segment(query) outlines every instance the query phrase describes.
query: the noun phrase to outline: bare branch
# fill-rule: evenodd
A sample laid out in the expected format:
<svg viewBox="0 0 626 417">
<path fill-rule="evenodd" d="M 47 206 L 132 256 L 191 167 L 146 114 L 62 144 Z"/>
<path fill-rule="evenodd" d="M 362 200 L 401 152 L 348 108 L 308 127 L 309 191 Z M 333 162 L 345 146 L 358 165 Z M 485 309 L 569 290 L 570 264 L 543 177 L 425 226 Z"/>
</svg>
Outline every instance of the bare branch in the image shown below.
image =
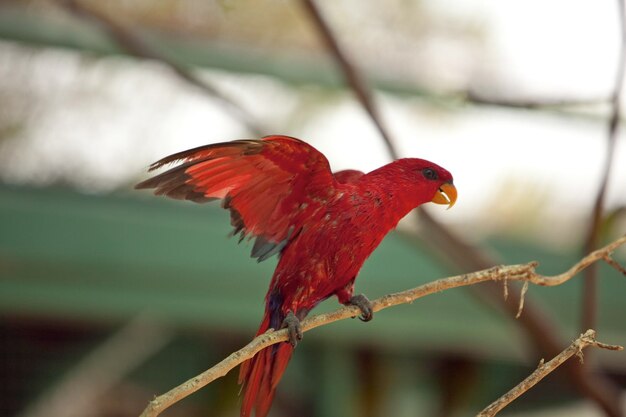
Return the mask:
<svg viewBox="0 0 626 417">
<path fill-rule="evenodd" d="M 180 64 L 162 55 L 136 35 L 128 28 L 108 15 L 99 11 L 76 0 L 53 0 L 70 12 L 88 19 L 99 25 L 119 46 L 130 54 L 140 58 L 150 59 L 161 62 L 172 70 L 178 76 L 185 81 L 220 103 L 225 111 L 242 124 L 255 136 L 263 136 L 267 131 L 244 109 L 207 81 L 202 79 Z"/>
<path fill-rule="evenodd" d="M 372 301 L 374 312 L 397 305 L 410 303 L 419 298 L 445 290 L 490 281 L 523 281 L 544 286 L 554 286 L 562 284 L 593 263 L 603 259 L 621 245 L 626 244 L 626 235 L 610 244 L 586 256 L 564 273 L 556 276 L 543 276 L 535 272 L 536 262 L 525 264 L 495 267 L 475 272 L 441 279 L 404 291 L 387 295 Z M 288 334 L 286 329 L 275 331 L 269 331 L 257 337 L 244 347 L 204 372 L 152 400 L 143 412 L 140 417 L 155 417 L 172 405 L 215 380 L 225 375 L 232 369 L 246 360 L 251 358 L 259 351 L 274 344 L 288 340 Z M 357 316 L 361 312 L 356 306 L 344 306 L 332 312 L 321 314 L 307 318 L 301 323 L 303 332 L 341 320 Z"/>
<path fill-rule="evenodd" d="M 577 339 L 567 348 L 547 363 L 541 362 L 535 371 L 511 390 L 499 398 L 479 413 L 476 417 L 490 417 L 494 416 L 513 401 L 536 385 L 540 381 L 573 356 L 576 355 L 582 363 L 582 350 L 587 347 L 591 346 L 604 349 L 613 350 L 623 350 L 622 346 L 604 344 L 595 340 L 596 331 L 589 329 Z"/>
</svg>

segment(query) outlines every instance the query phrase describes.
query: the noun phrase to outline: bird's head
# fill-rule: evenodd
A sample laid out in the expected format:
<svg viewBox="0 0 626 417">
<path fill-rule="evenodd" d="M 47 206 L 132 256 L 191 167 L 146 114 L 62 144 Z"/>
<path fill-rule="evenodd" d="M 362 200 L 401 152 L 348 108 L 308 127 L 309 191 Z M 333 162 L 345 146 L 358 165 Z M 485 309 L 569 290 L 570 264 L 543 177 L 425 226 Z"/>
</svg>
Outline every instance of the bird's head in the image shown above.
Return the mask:
<svg viewBox="0 0 626 417">
<path fill-rule="evenodd" d="M 457 191 L 453 183 L 453 178 L 449 171 L 429 161 L 415 158 L 406 158 L 395 161 L 391 164 L 395 172 L 394 176 L 397 180 L 403 194 L 409 195 L 416 200 L 417 205 L 430 202 L 447 205 L 449 209 L 455 204 L 457 197 Z"/>
</svg>

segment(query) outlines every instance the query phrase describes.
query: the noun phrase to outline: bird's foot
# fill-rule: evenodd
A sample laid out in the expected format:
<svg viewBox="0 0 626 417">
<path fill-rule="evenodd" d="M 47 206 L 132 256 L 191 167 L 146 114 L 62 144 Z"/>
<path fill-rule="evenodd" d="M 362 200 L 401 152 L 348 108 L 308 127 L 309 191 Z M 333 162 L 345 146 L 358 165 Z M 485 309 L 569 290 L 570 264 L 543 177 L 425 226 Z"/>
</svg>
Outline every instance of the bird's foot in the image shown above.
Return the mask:
<svg viewBox="0 0 626 417">
<path fill-rule="evenodd" d="M 349 304 L 358 307 L 362 313 L 359 317 L 360 320 L 365 322 L 370 321 L 373 317 L 373 306 L 370 300 L 363 294 L 357 294 L 359 295 L 352 296 L 349 301 Z"/>
<path fill-rule="evenodd" d="M 287 328 L 289 337 L 289 343 L 295 348 L 300 340 L 302 340 L 303 336 L 300 321 L 292 311 L 289 312 L 283 321 L 281 328 Z"/>
</svg>

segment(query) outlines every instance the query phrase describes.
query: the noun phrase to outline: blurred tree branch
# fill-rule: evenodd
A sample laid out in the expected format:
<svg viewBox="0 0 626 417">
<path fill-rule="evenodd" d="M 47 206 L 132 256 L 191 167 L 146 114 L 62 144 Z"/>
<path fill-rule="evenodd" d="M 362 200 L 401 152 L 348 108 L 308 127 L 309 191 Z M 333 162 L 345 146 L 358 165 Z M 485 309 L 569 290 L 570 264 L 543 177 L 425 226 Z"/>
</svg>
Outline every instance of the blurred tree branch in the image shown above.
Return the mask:
<svg viewBox="0 0 626 417">
<path fill-rule="evenodd" d="M 158 61 L 170 68 L 175 74 L 186 82 L 192 85 L 221 104 L 224 110 L 240 123 L 255 136 L 263 136 L 269 132 L 259 124 L 257 120 L 242 107 L 207 81 L 200 78 L 189 69 L 169 58 L 165 57 L 145 42 L 130 29 L 110 16 L 76 0 L 52 0 L 77 16 L 91 20 L 102 28 L 119 46 L 130 54 L 136 57 Z"/>
<path fill-rule="evenodd" d="M 341 48 L 337 40 L 318 9 L 313 0 L 303 0 L 303 5 L 311 17 L 324 41 L 330 50 L 333 56 L 343 73 L 346 81 L 367 113 L 377 129 L 385 143 L 389 153 L 393 159 L 398 159 L 399 156 L 396 150 L 380 115 L 372 93 L 360 73 L 348 58 Z"/>
<path fill-rule="evenodd" d="M 421 240 L 426 246 L 431 248 L 441 258 L 445 258 L 448 264 L 460 270 L 471 270 L 484 269 L 496 264 L 487 254 L 464 241 L 430 216 L 426 210 L 420 209 L 420 220 L 425 236 L 429 236 L 428 241 Z M 342 51 L 336 39 L 313 0 L 303 0 L 304 7 L 308 11 L 320 34 L 327 44 L 334 58 L 343 72 L 346 80 L 380 132 L 392 158 L 397 158 L 398 154 L 389 135 L 384 127 L 367 84 L 354 66 Z M 617 388 L 608 380 L 600 375 L 588 376 L 579 369 L 569 366 L 565 368 L 571 374 L 569 379 L 579 392 L 595 402 L 611 417 L 622 417 L 622 409 Z M 534 303 L 526 302 L 526 311 L 519 323 L 541 353 L 548 357 L 556 356 L 564 344 L 560 340 L 558 329 L 551 321 Z M 513 296 L 503 300 L 498 290 L 492 286 L 486 286 L 473 290 L 482 298 L 501 305 L 514 317 L 518 314 L 521 297 Z"/>
<path fill-rule="evenodd" d="M 567 348 L 547 363 L 542 360 L 536 370 L 511 390 L 499 398 L 479 413 L 476 417 L 490 417 L 494 416 L 509 404 L 529 390 L 558 367 L 575 355 L 579 358 L 581 365 L 583 362 L 583 349 L 590 346 L 610 350 L 623 350 L 623 346 L 614 345 L 610 345 L 599 342 L 595 339 L 596 332 L 592 329 L 588 330 L 578 338 Z"/>
<path fill-rule="evenodd" d="M 518 109 L 526 109 L 531 110 L 551 108 L 577 107 L 603 104 L 611 102 L 610 97 L 598 97 L 582 99 L 549 99 L 545 98 L 541 99 L 523 98 L 501 97 L 489 96 L 476 91 L 469 91 L 461 96 L 466 101 L 474 104 L 504 107 Z"/>
<path fill-rule="evenodd" d="M 613 160 L 613 156 L 619 128 L 621 109 L 620 98 L 626 67 L 626 38 L 625 9 L 624 0 L 617 0 L 620 35 L 620 43 L 618 67 L 611 99 L 611 114 L 608 121 L 606 158 L 603 169 L 600 185 L 593 206 L 583 252 L 589 252 L 597 247 L 600 239 L 600 232 L 605 202 L 605 197 Z M 582 329 L 596 328 L 597 304 L 597 279 L 598 271 L 595 266 L 586 271 L 582 292 L 582 310 L 581 325 Z"/>
<path fill-rule="evenodd" d="M 488 281 L 502 281 L 506 286 L 509 281 L 519 281 L 528 282 L 542 286 L 557 286 L 571 279 L 582 270 L 599 261 L 611 259 L 611 253 L 620 246 L 626 243 L 626 235 L 600 249 L 586 256 L 564 273 L 553 276 L 544 276 L 535 272 L 536 262 L 526 264 L 494 267 L 479 271 L 441 279 L 404 291 L 387 295 L 372 301 L 373 312 L 398 305 L 410 303 L 420 298 L 449 289 L 465 286 L 469 286 Z M 287 328 L 275 331 L 269 331 L 256 337 L 243 348 L 233 353 L 211 368 L 152 400 L 139 417 L 155 417 L 169 407 L 215 380 L 225 375 L 231 370 L 263 349 L 274 344 L 288 340 Z M 308 317 L 301 323 L 303 332 L 341 320 L 357 316 L 361 312 L 356 306 L 343 306 L 335 311 Z"/>
</svg>

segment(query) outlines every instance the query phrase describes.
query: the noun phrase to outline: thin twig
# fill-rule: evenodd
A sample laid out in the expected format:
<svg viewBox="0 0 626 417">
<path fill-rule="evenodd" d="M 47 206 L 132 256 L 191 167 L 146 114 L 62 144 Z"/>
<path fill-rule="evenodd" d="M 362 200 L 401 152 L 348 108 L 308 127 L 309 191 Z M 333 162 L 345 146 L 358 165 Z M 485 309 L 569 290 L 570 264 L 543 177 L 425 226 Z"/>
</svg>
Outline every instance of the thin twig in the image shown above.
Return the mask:
<svg viewBox="0 0 626 417">
<path fill-rule="evenodd" d="M 613 350 L 623 350 L 623 346 L 614 345 L 610 345 L 599 342 L 595 339 L 596 333 L 593 329 L 588 330 L 577 339 L 567 348 L 547 363 L 541 362 L 535 371 L 511 390 L 499 398 L 479 413 L 476 417 L 490 417 L 494 416 L 513 401 L 536 385 L 540 381 L 573 356 L 577 356 L 582 363 L 582 350 L 587 347 L 591 346 L 604 349 Z"/>
<path fill-rule="evenodd" d="M 91 20 L 100 26 L 119 46 L 130 54 L 136 57 L 158 61 L 170 68 L 175 74 L 221 104 L 224 110 L 240 123 L 255 136 L 262 136 L 268 132 L 244 109 L 207 81 L 200 78 L 187 68 L 171 59 L 164 56 L 146 43 L 129 28 L 114 19 L 110 16 L 77 0 L 53 0 L 69 11 L 77 15 Z"/>
<path fill-rule="evenodd" d="M 594 249 L 598 246 L 600 229 L 604 208 L 606 191 L 612 165 L 615 145 L 617 141 L 621 111 L 620 94 L 623 86 L 626 67 L 626 38 L 625 9 L 624 0 L 617 0 L 619 15 L 619 22 L 621 35 L 618 65 L 615 82 L 611 98 L 612 111 L 608 122 L 607 137 L 607 147 L 603 172 L 599 189 L 595 199 L 583 252 L 587 253 Z M 594 266 L 585 271 L 582 293 L 582 306 L 581 329 L 595 328 L 597 312 L 597 267 Z"/>
<path fill-rule="evenodd" d="M 626 235 L 610 244 L 586 256 L 564 273 L 556 276 L 543 276 L 535 272 L 536 262 L 525 264 L 495 267 L 475 272 L 441 279 L 404 291 L 387 295 L 372 301 L 373 311 L 379 311 L 383 309 L 402 304 L 410 303 L 419 298 L 445 290 L 490 281 L 524 281 L 543 286 L 554 286 L 562 284 L 593 263 L 603 259 L 618 247 L 626 243 Z M 235 367 L 246 360 L 251 358 L 259 351 L 274 344 L 288 340 L 288 334 L 286 329 L 275 331 L 269 331 L 255 338 L 247 345 L 229 356 L 211 368 L 152 400 L 143 412 L 140 417 L 155 417 L 172 405 L 217 379 L 225 375 Z M 360 311 L 356 306 L 344 306 L 332 312 L 321 314 L 307 318 L 301 324 L 304 332 L 320 326 L 348 318 L 357 316 Z"/>
<path fill-rule="evenodd" d="M 520 294 L 520 298 L 518 311 L 515 317 L 517 319 L 521 317 L 524 307 L 525 296 L 529 286 L 528 285 L 528 281 L 525 281 L 523 285 Z"/>
</svg>

